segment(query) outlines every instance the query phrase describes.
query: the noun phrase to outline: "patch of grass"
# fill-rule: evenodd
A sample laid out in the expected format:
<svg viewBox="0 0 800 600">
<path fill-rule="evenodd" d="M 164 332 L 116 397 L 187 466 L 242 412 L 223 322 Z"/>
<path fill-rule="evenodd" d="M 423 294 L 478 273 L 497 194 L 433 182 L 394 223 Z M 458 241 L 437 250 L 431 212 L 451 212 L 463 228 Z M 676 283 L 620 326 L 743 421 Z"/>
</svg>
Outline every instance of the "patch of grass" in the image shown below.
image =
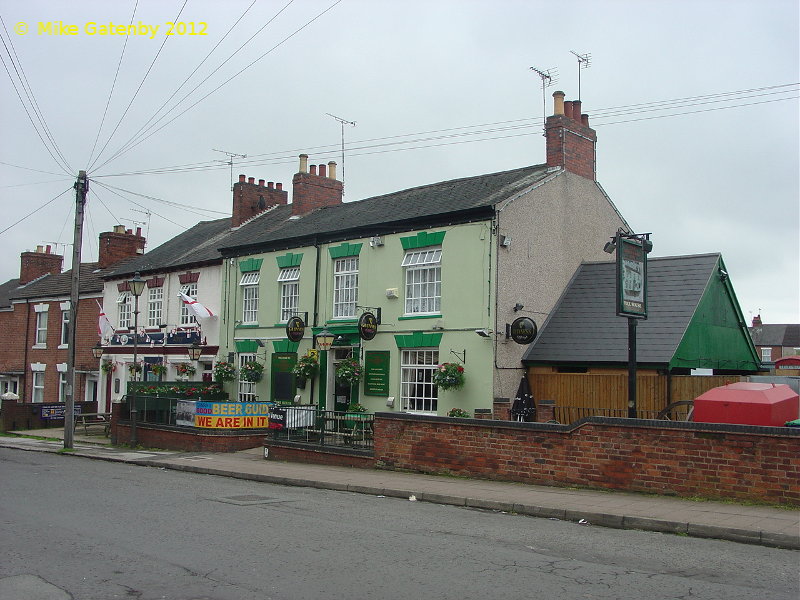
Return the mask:
<svg viewBox="0 0 800 600">
<path fill-rule="evenodd" d="M 39 436 L 22 434 L 7 432 L 2 432 L 0 435 L 4 437 L 14 438 L 18 438 L 31 439 L 42 441 L 62 441 L 58 438 L 55 438 Z"/>
<path fill-rule="evenodd" d="M 63 448 L 57 451 L 59 452 L 56 453 L 62 454 L 75 452 L 75 449 L 73 448 Z"/>
</svg>

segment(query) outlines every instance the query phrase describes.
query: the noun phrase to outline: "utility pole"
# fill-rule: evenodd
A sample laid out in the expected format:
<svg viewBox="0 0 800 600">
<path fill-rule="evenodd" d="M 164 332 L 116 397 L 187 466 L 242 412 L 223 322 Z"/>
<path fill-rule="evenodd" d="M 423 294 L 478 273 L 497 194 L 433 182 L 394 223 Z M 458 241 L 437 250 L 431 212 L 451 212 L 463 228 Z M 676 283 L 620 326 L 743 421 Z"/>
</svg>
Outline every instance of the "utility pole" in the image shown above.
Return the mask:
<svg viewBox="0 0 800 600">
<path fill-rule="evenodd" d="M 68 340 L 67 381 L 65 393 L 64 442 L 64 449 L 73 449 L 74 427 L 74 412 L 75 400 L 74 396 L 77 380 L 75 368 L 79 293 L 83 218 L 88 188 L 88 181 L 85 170 L 81 170 L 74 186 L 76 193 L 76 204 L 73 247 Z"/>
</svg>

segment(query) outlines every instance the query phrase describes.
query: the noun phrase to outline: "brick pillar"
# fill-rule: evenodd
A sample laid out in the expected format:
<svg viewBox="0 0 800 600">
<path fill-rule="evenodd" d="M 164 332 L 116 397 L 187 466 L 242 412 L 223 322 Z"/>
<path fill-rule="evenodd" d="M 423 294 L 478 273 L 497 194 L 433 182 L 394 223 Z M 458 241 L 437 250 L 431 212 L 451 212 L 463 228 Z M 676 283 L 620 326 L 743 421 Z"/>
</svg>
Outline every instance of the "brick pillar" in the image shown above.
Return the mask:
<svg viewBox="0 0 800 600">
<path fill-rule="evenodd" d="M 493 409 L 474 409 L 474 418 L 476 419 L 493 420 Z"/>
<path fill-rule="evenodd" d="M 537 422 L 543 423 L 555 420 L 555 400 L 545 400 L 537 401 Z"/>
</svg>

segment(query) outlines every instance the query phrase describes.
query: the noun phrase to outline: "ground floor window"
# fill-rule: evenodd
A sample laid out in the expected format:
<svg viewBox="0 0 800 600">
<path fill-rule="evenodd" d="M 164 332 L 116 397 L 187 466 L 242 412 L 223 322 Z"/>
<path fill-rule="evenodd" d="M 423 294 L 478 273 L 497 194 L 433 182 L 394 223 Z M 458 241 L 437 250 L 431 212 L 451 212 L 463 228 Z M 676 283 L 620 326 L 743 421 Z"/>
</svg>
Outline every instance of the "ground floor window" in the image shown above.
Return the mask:
<svg viewBox="0 0 800 600">
<path fill-rule="evenodd" d="M 240 378 L 238 385 L 238 400 L 241 402 L 252 402 L 257 400 L 256 391 L 255 387 L 257 383 L 245 381 Z M 241 373 L 241 369 L 247 362 L 254 362 L 257 356 L 253 353 L 243 353 L 239 355 L 239 370 Z"/>
<path fill-rule="evenodd" d="M 401 397 L 403 410 L 413 412 L 436 413 L 438 406 L 438 388 L 433 382 L 433 376 L 438 365 L 438 349 L 404 349 L 401 355 Z"/>
<path fill-rule="evenodd" d="M 44 402 L 44 387 L 45 373 L 42 371 L 34 371 L 32 381 L 32 402 L 36 403 L 40 403 Z"/>
</svg>

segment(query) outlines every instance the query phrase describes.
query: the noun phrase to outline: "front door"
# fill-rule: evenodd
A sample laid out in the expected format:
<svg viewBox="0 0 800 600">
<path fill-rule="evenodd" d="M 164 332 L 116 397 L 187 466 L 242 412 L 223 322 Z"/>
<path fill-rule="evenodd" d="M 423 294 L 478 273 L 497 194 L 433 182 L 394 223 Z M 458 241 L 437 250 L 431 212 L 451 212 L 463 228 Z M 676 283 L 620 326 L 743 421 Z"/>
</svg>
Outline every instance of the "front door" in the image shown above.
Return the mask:
<svg viewBox="0 0 800 600">
<path fill-rule="evenodd" d="M 344 360 L 352 357 L 357 353 L 358 349 L 353 347 L 337 348 L 333 347 L 329 353 L 331 363 L 328 371 L 332 380 L 328 388 L 333 393 L 329 393 L 327 410 L 346 411 L 351 402 L 357 402 L 357 389 L 348 382 L 337 379 L 335 375 L 338 364 Z"/>
</svg>

